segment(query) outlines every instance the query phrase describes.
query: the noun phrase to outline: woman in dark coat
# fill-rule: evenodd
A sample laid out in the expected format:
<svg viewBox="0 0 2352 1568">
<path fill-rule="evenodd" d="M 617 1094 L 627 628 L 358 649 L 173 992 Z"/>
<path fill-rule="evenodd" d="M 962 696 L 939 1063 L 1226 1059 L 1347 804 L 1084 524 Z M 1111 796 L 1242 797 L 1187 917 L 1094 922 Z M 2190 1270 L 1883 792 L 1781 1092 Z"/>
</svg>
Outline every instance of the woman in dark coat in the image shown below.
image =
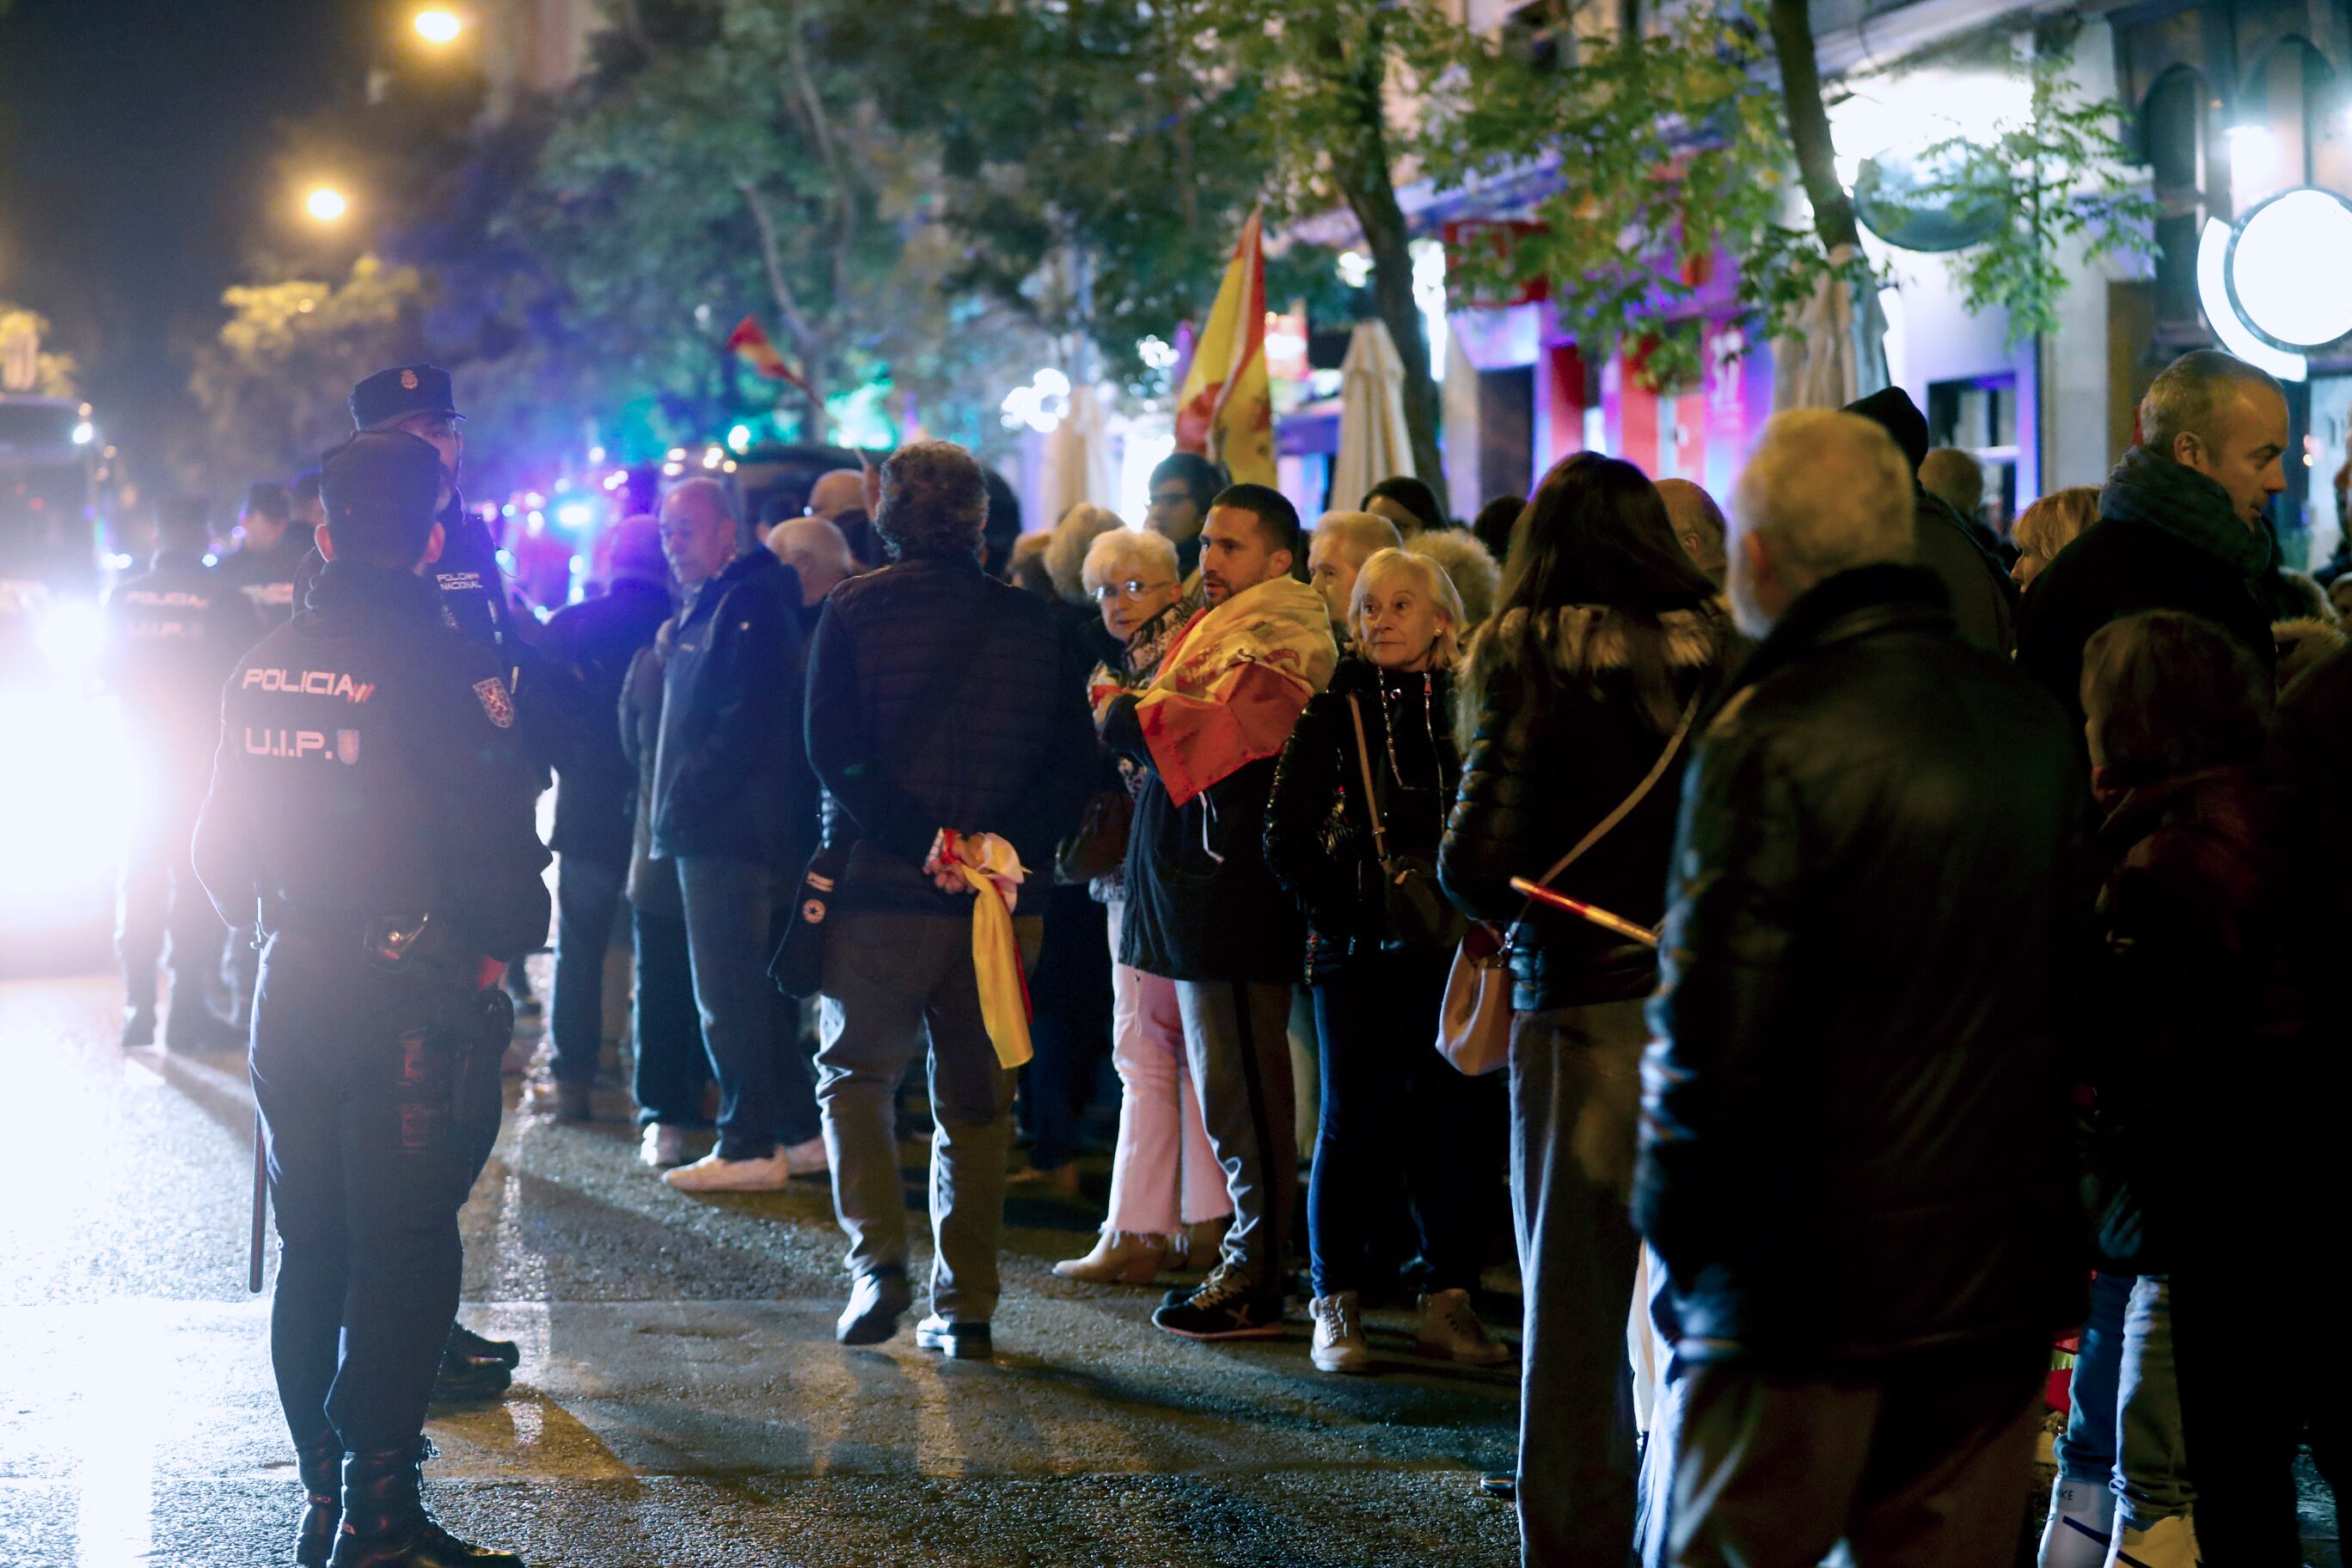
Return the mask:
<svg viewBox="0 0 2352 1568">
<path fill-rule="evenodd" d="M 1424 1352 L 1482 1366 L 1507 1360 L 1508 1350 L 1487 1336 L 1470 1302 L 1480 1264 L 1479 1143 L 1481 1087 L 1455 1073 L 1433 1048 L 1452 950 L 1442 931 L 1397 931 L 1384 910 L 1382 845 L 1391 866 L 1417 865 L 1433 908 L 1451 918 L 1433 879 L 1435 855 L 1461 769 L 1453 722 L 1452 672 L 1463 606 L 1448 576 L 1430 559 L 1392 548 L 1374 552 L 1359 572 L 1348 621 L 1352 654 L 1340 661 L 1327 689 L 1310 700 L 1281 756 L 1270 800 L 1265 842 L 1267 866 L 1298 901 L 1307 921 L 1307 977 L 1313 985 L 1322 1094 L 1308 1201 L 1314 1365 L 1332 1373 L 1370 1370 L 1360 1310 L 1371 1217 L 1391 1184 L 1382 1177 L 1401 1162 L 1430 1280 L 1419 1298 L 1416 1342 Z"/>
<path fill-rule="evenodd" d="M 1526 1304 L 1518 1506 L 1526 1561 L 1621 1568 L 1632 1550 L 1635 1500 L 1635 1437 L 1628 1389 L 1627 1334 L 1640 1247 L 1629 1214 L 1647 996 L 1656 982 L 1654 948 L 1567 915 L 1531 908 L 1509 879 L 1538 879 L 1589 836 L 1599 834 L 1551 886 L 1646 928 L 1661 921 L 1679 798 L 1680 758 L 1697 711 L 1724 681 L 1738 641 L 1710 583 L 1682 552 L 1657 489 L 1633 464 L 1581 452 L 1549 473 L 1515 527 L 1499 612 L 1473 644 L 1457 696 L 1467 738 L 1464 777 L 1440 857 L 1445 890 L 1474 919 L 1507 928 L 1516 1014 L 1510 1050 L 1512 1186 Z"/>
</svg>

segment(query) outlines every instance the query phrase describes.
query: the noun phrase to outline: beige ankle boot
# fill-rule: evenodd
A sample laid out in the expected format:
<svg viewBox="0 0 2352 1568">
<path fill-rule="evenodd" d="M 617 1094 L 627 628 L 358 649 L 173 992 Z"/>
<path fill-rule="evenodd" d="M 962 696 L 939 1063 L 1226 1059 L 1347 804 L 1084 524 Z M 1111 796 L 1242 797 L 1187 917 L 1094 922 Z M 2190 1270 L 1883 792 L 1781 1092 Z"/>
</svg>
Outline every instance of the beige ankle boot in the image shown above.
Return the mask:
<svg viewBox="0 0 2352 1568">
<path fill-rule="evenodd" d="M 1158 1275 L 1171 1248 L 1166 1237 L 1115 1231 L 1102 1233 L 1094 1247 L 1085 1258 L 1056 1262 L 1052 1271 L 1060 1278 L 1091 1283 L 1150 1284 Z"/>
</svg>

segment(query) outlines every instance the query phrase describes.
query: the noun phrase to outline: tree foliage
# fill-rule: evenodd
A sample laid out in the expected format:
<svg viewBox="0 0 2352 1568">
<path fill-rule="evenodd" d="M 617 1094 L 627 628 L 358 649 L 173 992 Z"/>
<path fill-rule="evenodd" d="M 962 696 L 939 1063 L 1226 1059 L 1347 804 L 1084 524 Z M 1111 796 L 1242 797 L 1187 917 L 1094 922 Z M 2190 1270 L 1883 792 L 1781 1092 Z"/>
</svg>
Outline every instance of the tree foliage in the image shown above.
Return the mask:
<svg viewBox="0 0 2352 1568">
<path fill-rule="evenodd" d="M 33 390 L 37 395 L 68 398 L 78 395 L 79 364 L 72 354 L 36 350 L 33 374 Z M 36 342 L 47 341 L 52 326 L 47 317 L 0 298 L 0 344 L 23 332 L 29 332 Z"/>
<path fill-rule="evenodd" d="M 427 300 L 425 279 L 414 268 L 384 265 L 371 256 L 359 258 L 342 283 L 299 279 L 232 288 L 222 296 L 230 318 L 199 354 L 191 384 L 214 432 L 215 469 L 230 474 L 285 473 L 315 463 L 320 451 L 350 434 L 347 391 L 368 374 L 421 356 L 421 318 Z"/>
<path fill-rule="evenodd" d="M 2057 306 L 2069 282 L 2061 257 L 2077 244 L 2088 261 L 2110 256 L 2153 258 L 2158 204 L 2143 188 L 2137 155 L 2125 138 L 2127 110 L 2116 101 L 2086 100 L 2073 84 L 2072 37 L 2046 34 L 2032 49 L 2011 52 L 2010 65 L 2031 86 L 2030 109 L 2024 119 L 2000 123 L 1987 141 L 1948 138 L 1925 150 L 1917 163 L 1936 174 L 1913 198 L 1922 205 L 1944 205 L 1961 225 L 1985 225 L 1989 237 L 1956 254 L 1950 264 L 1969 310 L 2005 310 L 2011 344 L 2057 330 Z"/>
</svg>

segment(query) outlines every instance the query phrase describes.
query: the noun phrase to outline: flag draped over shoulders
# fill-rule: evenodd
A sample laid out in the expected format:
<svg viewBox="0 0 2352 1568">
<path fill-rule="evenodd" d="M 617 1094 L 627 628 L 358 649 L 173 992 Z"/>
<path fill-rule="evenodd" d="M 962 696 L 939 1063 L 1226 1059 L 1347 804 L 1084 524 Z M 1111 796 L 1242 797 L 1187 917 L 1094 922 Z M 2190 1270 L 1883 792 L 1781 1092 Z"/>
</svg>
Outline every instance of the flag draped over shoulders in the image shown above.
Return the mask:
<svg viewBox="0 0 2352 1568">
<path fill-rule="evenodd" d="M 1136 702 L 1136 717 L 1154 764 L 1172 803 L 1180 806 L 1245 764 L 1279 753 L 1309 698 L 1328 683 L 1338 658 L 1328 613 L 1320 595 L 1306 584 L 1286 575 L 1254 586 L 1198 615 L 1162 659 L 1151 682 Z"/>
</svg>

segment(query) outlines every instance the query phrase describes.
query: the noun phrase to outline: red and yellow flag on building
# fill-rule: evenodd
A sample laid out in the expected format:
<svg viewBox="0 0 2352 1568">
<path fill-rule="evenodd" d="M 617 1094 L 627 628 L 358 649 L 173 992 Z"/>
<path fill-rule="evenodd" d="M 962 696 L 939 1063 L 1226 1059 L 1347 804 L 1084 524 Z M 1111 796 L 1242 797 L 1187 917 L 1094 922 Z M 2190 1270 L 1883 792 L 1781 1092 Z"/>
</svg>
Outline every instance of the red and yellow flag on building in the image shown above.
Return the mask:
<svg viewBox="0 0 2352 1568">
<path fill-rule="evenodd" d="M 1271 395 L 1265 350 L 1265 293 L 1261 215 L 1255 210 L 1245 224 L 1207 321 L 1196 342 L 1190 367 L 1177 400 L 1175 442 L 1177 450 L 1202 453 L 1222 462 L 1235 482 L 1276 483 Z"/>
<path fill-rule="evenodd" d="M 809 391 L 806 382 L 783 358 L 754 317 L 746 316 L 732 331 L 725 345 L 757 374 L 767 379 L 789 383 L 805 393 Z"/>
</svg>

